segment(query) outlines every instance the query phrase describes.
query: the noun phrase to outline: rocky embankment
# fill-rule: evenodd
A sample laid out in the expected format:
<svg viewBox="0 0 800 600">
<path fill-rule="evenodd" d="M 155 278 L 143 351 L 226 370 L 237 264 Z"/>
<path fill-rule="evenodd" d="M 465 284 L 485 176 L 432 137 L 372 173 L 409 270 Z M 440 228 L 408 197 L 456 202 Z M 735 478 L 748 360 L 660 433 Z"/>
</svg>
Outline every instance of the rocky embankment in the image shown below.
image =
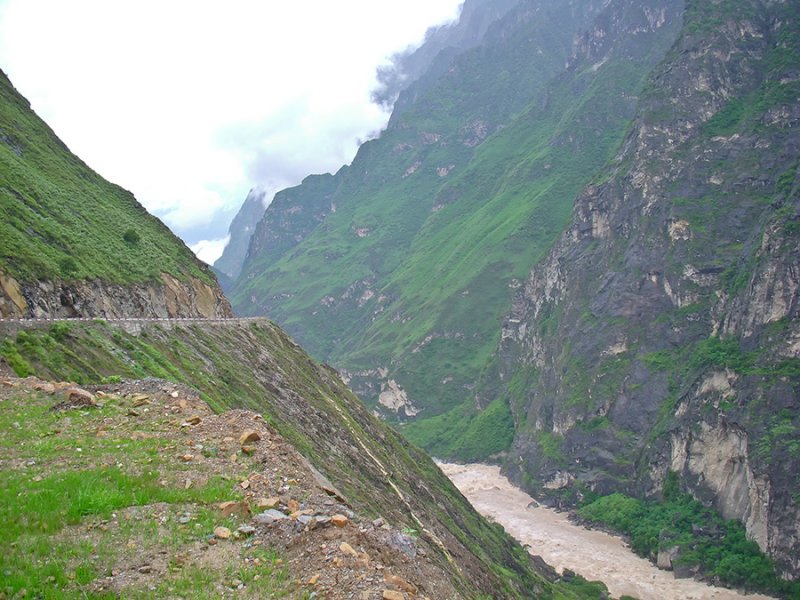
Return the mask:
<svg viewBox="0 0 800 600">
<path fill-rule="evenodd" d="M 147 318 L 180 318 L 185 317 L 228 318 L 234 316 L 230 304 L 218 286 L 213 286 L 196 278 L 181 281 L 164 272 L 159 280 L 121 285 L 98 279 L 85 281 L 43 280 L 31 282 L 20 282 L 0 270 L 0 318 L 64 318 L 77 317 L 110 318 L 140 317 Z"/>
<path fill-rule="evenodd" d="M 22 577 L 28 594 L 62 595 L 109 593 L 131 597 L 141 595 L 173 596 L 198 585 L 216 597 L 315 597 L 401 600 L 407 598 L 459 598 L 448 576 L 427 559 L 414 531 L 398 528 L 384 519 L 362 515 L 261 417 L 252 411 L 234 410 L 217 415 L 188 387 L 153 379 L 79 388 L 73 384 L 7 377 L 0 384 L 0 418 L 2 422 L 0 470 L 6 491 L 18 485 L 20 490 L 8 517 L 26 525 L 1 535 L 8 550 L 0 562 L 9 579 L 0 589 L 15 598 Z M 72 478 L 107 494 L 103 497 L 66 493 L 55 508 L 56 516 L 49 526 L 39 527 L 39 497 Z M 59 549 L 63 556 L 47 577 L 40 573 L 43 547 Z M 125 500 L 125 481 L 140 479 L 141 490 L 130 500 Z M 57 516 L 62 508 L 65 514 L 88 496 L 77 518 Z"/>
</svg>

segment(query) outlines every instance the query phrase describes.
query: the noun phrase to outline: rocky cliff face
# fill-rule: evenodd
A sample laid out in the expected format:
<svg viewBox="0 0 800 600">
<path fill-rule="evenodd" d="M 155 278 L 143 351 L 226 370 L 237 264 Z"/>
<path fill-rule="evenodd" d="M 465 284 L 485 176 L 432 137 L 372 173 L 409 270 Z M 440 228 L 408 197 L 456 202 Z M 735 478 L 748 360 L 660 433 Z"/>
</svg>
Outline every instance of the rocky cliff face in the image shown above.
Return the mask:
<svg viewBox="0 0 800 600">
<path fill-rule="evenodd" d="M 197 278 L 181 281 L 166 273 L 162 273 L 161 278 L 156 281 L 122 285 L 98 279 L 73 281 L 55 280 L 44 280 L 18 283 L 13 277 L 0 273 L 0 318 L 68 318 L 81 317 L 114 318 L 140 317 L 149 318 L 178 318 L 183 317 L 226 318 L 234 316 L 229 302 L 218 286 L 211 285 Z"/>
<path fill-rule="evenodd" d="M 645 495 L 657 492 L 668 470 L 677 471 L 686 489 L 747 525 L 748 534 L 776 559 L 786 575 L 800 574 L 800 490 L 796 474 L 800 465 L 800 367 L 798 311 L 798 257 L 800 253 L 800 202 L 797 159 L 800 148 L 800 14 L 794 2 L 688 2 L 682 36 L 651 77 L 629 135 L 611 167 L 579 196 L 569 227 L 545 259 L 531 273 L 503 327 L 501 376 L 509 392 L 518 432 L 506 468 L 527 487 L 566 501 L 588 488 L 602 493 L 620 489 Z"/>
</svg>

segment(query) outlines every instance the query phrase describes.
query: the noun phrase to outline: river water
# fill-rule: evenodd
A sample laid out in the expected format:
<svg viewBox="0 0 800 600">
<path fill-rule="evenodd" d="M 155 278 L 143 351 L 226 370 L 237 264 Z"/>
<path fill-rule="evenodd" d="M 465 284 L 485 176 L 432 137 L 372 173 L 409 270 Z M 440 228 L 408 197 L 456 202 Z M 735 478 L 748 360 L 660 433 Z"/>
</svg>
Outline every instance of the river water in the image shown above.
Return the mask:
<svg viewBox="0 0 800 600">
<path fill-rule="evenodd" d="M 590 530 L 572 523 L 567 519 L 567 514 L 530 504 L 533 498 L 510 483 L 508 479 L 501 475 L 499 467 L 480 464 L 462 465 L 439 463 L 440 467 L 480 513 L 501 525 L 522 544 L 528 545 L 531 553 L 538 555 L 560 572 L 565 568 L 569 569 L 589 580 L 599 580 L 606 584 L 612 596 L 628 595 L 643 600 L 772 600 L 767 596 L 754 594 L 746 595 L 729 589 L 713 587 L 691 579 L 675 579 L 670 572 L 660 570 L 648 561 L 635 555 L 620 538 L 595 530 Z"/>
</svg>

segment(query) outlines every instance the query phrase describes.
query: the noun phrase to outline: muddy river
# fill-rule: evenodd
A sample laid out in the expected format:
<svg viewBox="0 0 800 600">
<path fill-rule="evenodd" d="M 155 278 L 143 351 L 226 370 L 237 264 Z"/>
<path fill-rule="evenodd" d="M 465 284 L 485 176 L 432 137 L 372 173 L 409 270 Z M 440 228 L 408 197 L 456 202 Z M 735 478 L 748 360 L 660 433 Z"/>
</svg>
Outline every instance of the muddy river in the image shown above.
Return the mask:
<svg viewBox="0 0 800 600">
<path fill-rule="evenodd" d="M 529 506 L 533 499 L 502 476 L 498 467 L 479 464 L 461 465 L 439 463 L 440 467 L 480 513 L 503 526 L 509 533 L 559 571 L 567 568 L 590 580 L 600 580 L 606 584 L 615 599 L 625 594 L 643 600 L 769 600 L 768 595 L 745 595 L 732 590 L 717 588 L 689 579 L 675 579 L 670 572 L 659 570 L 650 562 L 634 554 L 621 539 L 599 531 L 589 530 L 571 523 L 566 514 L 542 507 Z"/>
</svg>

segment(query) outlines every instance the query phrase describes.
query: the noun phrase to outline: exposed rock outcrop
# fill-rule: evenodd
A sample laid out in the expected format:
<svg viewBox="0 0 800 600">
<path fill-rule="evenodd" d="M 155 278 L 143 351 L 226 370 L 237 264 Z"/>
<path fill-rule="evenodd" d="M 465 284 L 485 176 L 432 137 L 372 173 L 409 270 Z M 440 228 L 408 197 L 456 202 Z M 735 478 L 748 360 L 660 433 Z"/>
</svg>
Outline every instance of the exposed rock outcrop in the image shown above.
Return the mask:
<svg viewBox="0 0 800 600">
<path fill-rule="evenodd" d="M 507 468 L 521 483 L 567 501 L 583 488 L 645 495 L 657 493 L 668 470 L 678 471 L 685 489 L 747 525 L 748 536 L 774 557 L 786 576 L 800 576 L 800 513 L 797 472 L 800 467 L 800 366 L 798 362 L 800 221 L 797 156 L 800 151 L 800 107 L 796 64 L 778 58 L 799 55 L 800 37 L 796 7 L 786 2 L 764 3 L 744 0 L 719 4 L 688 2 L 684 32 L 662 65 L 653 74 L 633 126 L 609 172 L 579 196 L 570 226 L 515 298 L 513 313 L 505 321 L 501 346 L 503 380 L 523 384 L 509 391 L 519 430 Z"/>
<path fill-rule="evenodd" d="M 221 290 L 194 277 L 183 283 L 169 274 L 163 273 L 160 281 L 123 285 L 100 280 L 76 281 L 47 280 L 30 283 L 17 281 L 10 276 L 0 275 L 0 318 L 56 318 L 87 317 L 108 318 L 149 317 L 166 318 L 189 317 L 224 318 L 233 316 L 230 305 Z"/>
</svg>

